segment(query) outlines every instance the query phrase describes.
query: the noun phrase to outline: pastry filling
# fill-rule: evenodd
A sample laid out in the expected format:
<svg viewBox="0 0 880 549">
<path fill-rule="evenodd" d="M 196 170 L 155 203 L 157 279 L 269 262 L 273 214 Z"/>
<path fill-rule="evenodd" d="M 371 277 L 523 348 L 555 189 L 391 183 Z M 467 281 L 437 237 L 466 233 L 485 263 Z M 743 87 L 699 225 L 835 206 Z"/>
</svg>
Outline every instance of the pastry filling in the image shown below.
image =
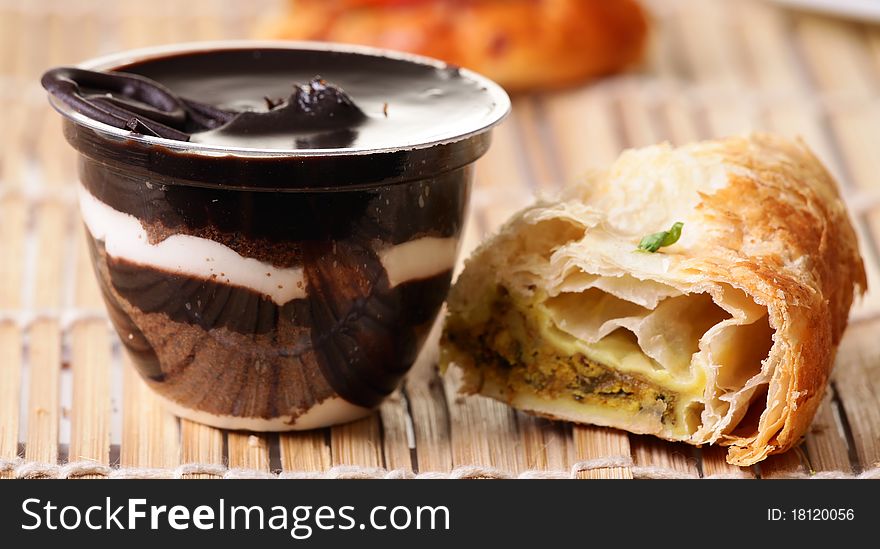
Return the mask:
<svg viewBox="0 0 880 549">
<path fill-rule="evenodd" d="M 551 297 L 537 293 L 530 297 L 514 296 L 501 286 L 468 320 L 452 315 L 446 335 L 452 345 L 473 357 L 482 382 L 502 392 L 501 396 L 511 402 L 522 396 L 560 403 L 568 410 L 589 408 L 591 414 L 607 417 L 610 423 L 640 425 L 643 432 L 661 432 L 676 438 L 689 438 L 700 428 L 707 401 L 715 391 L 707 391 L 707 363 L 711 360 L 707 346 L 700 344 L 707 332 L 729 322 L 732 317 L 707 294 L 682 294 L 666 297 L 653 310 L 623 300 L 595 288 L 575 293 L 564 293 Z M 765 322 L 763 333 L 743 332 L 749 346 L 757 349 L 755 364 L 743 364 L 742 373 L 747 380 L 761 370 L 760 354 L 766 357 L 772 333 Z M 730 338 L 733 344 L 745 343 L 739 338 Z"/>
<path fill-rule="evenodd" d="M 543 326 L 534 306 L 516 307 L 508 297 L 496 301 L 493 307 L 493 322 L 476 338 L 481 352 L 481 364 L 488 366 L 487 375 L 516 392 L 526 390 L 544 399 L 570 398 L 574 401 L 632 412 L 647 411 L 660 417 L 664 422 L 675 423 L 676 419 L 672 413 L 676 391 L 666 390 L 637 373 L 625 373 L 614 368 L 614 364 L 632 358 L 639 360 L 639 352 L 630 331 L 618 330 L 587 350 L 579 349 L 572 338 L 548 325 Z"/>
</svg>

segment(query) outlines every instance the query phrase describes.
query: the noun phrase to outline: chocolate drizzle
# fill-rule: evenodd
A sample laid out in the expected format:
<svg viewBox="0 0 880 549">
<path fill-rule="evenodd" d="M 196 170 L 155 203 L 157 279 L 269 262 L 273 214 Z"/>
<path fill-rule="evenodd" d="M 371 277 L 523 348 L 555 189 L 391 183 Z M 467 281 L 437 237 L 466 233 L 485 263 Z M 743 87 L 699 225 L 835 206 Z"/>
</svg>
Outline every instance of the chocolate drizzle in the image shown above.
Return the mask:
<svg viewBox="0 0 880 549">
<path fill-rule="evenodd" d="M 159 83 L 138 75 L 123 73 L 106 73 L 66 67 L 61 67 L 46 72 L 40 82 L 46 90 L 79 113 L 105 124 L 137 133 L 182 141 L 189 141 L 192 133 L 217 128 L 230 121 L 235 117 L 233 113 L 177 96 Z"/>
<path fill-rule="evenodd" d="M 146 77 L 122 72 L 98 72 L 75 68 L 61 67 L 46 72 L 40 80 L 44 88 L 77 112 L 107 125 L 141 134 L 188 142 L 195 133 L 214 131 L 228 136 L 286 134 L 295 135 L 296 148 L 344 148 L 355 139 L 350 128 L 362 122 L 367 117 L 340 88 L 317 76 L 305 84 L 294 86 L 294 91 L 286 101 L 265 98 L 268 107 L 266 111 L 235 111 L 225 110 L 176 95 L 163 85 Z"/>
<path fill-rule="evenodd" d="M 213 132 L 231 138 L 255 134 L 259 135 L 288 134 L 293 137 L 293 147 L 299 149 L 341 148 L 349 146 L 354 140 L 356 133 L 351 129 L 366 120 L 365 115 L 340 88 L 318 77 L 314 77 L 309 83 L 294 86 L 294 91 L 286 101 L 266 99 L 268 110 L 263 112 L 257 111 L 246 111 L 238 114 L 226 124 Z"/>
</svg>

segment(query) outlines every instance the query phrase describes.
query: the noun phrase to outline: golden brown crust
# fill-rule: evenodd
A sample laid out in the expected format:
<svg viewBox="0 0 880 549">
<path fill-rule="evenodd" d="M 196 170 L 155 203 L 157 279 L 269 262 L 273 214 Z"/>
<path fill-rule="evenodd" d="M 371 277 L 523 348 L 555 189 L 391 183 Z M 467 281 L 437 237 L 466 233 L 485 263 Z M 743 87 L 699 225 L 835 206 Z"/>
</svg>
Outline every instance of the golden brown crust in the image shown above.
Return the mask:
<svg viewBox="0 0 880 549">
<path fill-rule="evenodd" d="M 511 90 L 547 89 L 571 85 L 592 77 L 617 71 L 638 60 L 646 43 L 647 23 L 643 12 L 635 0 L 440 0 L 299 0 L 291 2 L 289 14 L 280 22 L 274 22 L 261 34 L 273 38 L 345 42 L 407 51 L 436 58 L 483 73 Z"/>
<path fill-rule="evenodd" d="M 676 150 L 664 145 L 625 153 L 608 171 L 567 189 L 559 202 L 541 202 L 517 214 L 498 234 L 473 254 L 449 297 L 449 322 L 478 323 L 480 296 L 500 284 L 510 291 L 526 296 L 535 285 L 549 290 L 576 269 L 620 280 L 621 276 L 664 285 L 686 294 L 707 292 L 720 304 L 727 287 L 741 292 L 765 315 L 774 334 L 767 358 L 750 379 L 740 400 L 716 400 L 717 415 L 711 415 L 710 394 L 700 428 L 687 442 L 695 444 L 716 443 L 729 446 L 728 461 L 747 466 L 797 445 L 821 402 L 854 295 L 868 286 L 854 231 L 833 179 L 803 143 L 760 134 L 689 145 Z M 443 356 L 464 371 L 465 391 L 501 394 L 497 387 L 484 390 L 476 358 L 444 337 Z M 610 421 L 591 412 L 579 417 L 576 407 L 560 402 L 540 403 L 520 393 L 502 399 L 531 411 L 595 423 Z M 680 242 L 657 255 L 634 252 L 640 236 L 668 226 L 672 220 L 683 220 L 685 228 Z M 710 373 L 707 394 L 716 389 Z M 627 424 L 615 418 L 618 427 L 629 428 Z"/>
<path fill-rule="evenodd" d="M 726 234 L 724 238 L 727 248 L 739 250 L 748 239 L 766 243 L 767 250 L 775 253 L 761 261 L 753 259 L 752 264 L 766 267 L 765 279 L 781 269 L 802 284 L 781 289 L 788 291 L 800 290 L 798 298 L 823 296 L 830 306 L 829 317 L 834 346 L 839 343 L 846 324 L 855 286 L 864 289 L 867 283 L 854 231 L 833 179 L 818 160 L 802 142 L 792 143 L 773 136 L 758 134 L 749 139 L 726 139 L 726 161 L 739 164 L 750 171 L 749 176 L 733 177 L 726 189 L 704 197 L 700 207 L 715 216 L 723 216 L 737 229 Z M 806 269 L 791 266 L 800 257 L 821 258 Z"/>
<path fill-rule="evenodd" d="M 792 143 L 768 136 L 757 136 L 751 141 L 729 140 L 725 156 L 751 171 L 748 176 L 732 178 L 727 188 L 704 198 L 699 207 L 708 214 L 723 219 L 730 226 L 722 245 L 734 252 L 730 260 L 743 272 L 729 270 L 731 276 L 748 285 L 749 293 L 768 304 L 772 324 L 791 344 L 774 377 L 784 384 L 780 391 L 786 402 L 780 420 L 757 433 L 730 439 L 729 459 L 732 463 L 746 465 L 789 449 L 805 434 L 822 399 L 849 313 L 855 291 L 863 292 L 867 286 L 866 274 L 859 252 L 855 233 L 831 176 L 802 142 Z M 761 255 L 741 253 L 748 239 L 764 243 Z M 724 277 L 723 269 L 705 270 L 708 276 Z"/>
</svg>

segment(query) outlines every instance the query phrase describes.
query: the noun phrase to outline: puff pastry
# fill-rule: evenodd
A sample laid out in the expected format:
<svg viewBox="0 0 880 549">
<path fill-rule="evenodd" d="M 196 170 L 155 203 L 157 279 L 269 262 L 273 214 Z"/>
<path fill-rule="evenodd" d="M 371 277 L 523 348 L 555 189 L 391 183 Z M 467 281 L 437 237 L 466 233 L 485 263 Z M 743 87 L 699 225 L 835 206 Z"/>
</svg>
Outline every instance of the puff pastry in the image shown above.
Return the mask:
<svg viewBox="0 0 880 549">
<path fill-rule="evenodd" d="M 854 230 L 831 176 L 802 142 L 791 142 L 772 135 L 758 134 L 673 148 L 665 144 L 626 152 L 608 169 L 566 189 L 557 201 L 542 200 L 514 216 L 500 231 L 473 254 L 451 292 L 441 350 L 441 368 L 459 371 L 464 393 L 481 393 L 542 416 L 613 427 L 688 443 L 728 445 L 728 462 L 746 467 L 798 443 L 821 401 L 854 296 L 866 290 L 866 277 Z M 677 222 L 683 223 L 680 240 L 653 253 L 637 249 L 643 236 L 666 229 Z"/>
</svg>

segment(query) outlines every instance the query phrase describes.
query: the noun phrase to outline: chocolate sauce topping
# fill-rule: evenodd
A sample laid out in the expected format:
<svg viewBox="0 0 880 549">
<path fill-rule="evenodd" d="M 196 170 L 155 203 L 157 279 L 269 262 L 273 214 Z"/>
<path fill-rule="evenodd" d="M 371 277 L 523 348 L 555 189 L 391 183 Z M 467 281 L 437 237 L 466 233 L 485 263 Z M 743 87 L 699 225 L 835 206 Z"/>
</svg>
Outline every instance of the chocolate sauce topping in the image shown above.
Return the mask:
<svg viewBox="0 0 880 549">
<path fill-rule="evenodd" d="M 108 125 L 141 134 L 189 142 L 191 133 L 213 129 L 233 120 L 236 114 L 179 97 L 157 82 L 137 75 L 121 73 L 106 73 L 63 67 L 50 70 L 43 75 L 41 82 L 44 88 L 79 113 Z"/>
<path fill-rule="evenodd" d="M 238 112 L 218 108 L 176 95 L 161 84 L 145 77 L 121 72 L 99 72 L 73 68 L 57 68 L 44 73 L 41 82 L 45 89 L 79 113 L 111 126 L 141 134 L 188 142 L 194 133 L 209 131 L 235 139 L 256 136 L 295 136 L 292 142 L 295 148 L 345 148 L 355 139 L 354 128 L 367 117 L 340 88 L 318 77 L 305 84 L 294 86 L 294 91 L 286 100 L 264 97 L 268 111 L 246 110 Z"/>
<path fill-rule="evenodd" d="M 233 138 L 253 136 L 294 135 L 293 144 L 297 149 L 343 148 L 351 144 L 356 136 L 354 129 L 366 119 L 365 115 L 340 88 L 317 77 L 306 84 L 295 86 L 295 92 L 286 100 L 274 100 L 265 96 L 268 111 L 246 111 L 238 114 L 227 124 L 214 131 L 218 134 Z"/>
<path fill-rule="evenodd" d="M 510 105 L 505 95 L 490 83 L 457 68 L 379 55 L 318 49 L 244 48 L 201 50 L 151 57 L 127 64 L 109 62 L 87 65 L 91 70 L 63 68 L 46 72 L 42 83 L 57 100 L 56 105 L 70 120 L 75 112 L 123 131 L 114 133 L 78 118 L 75 127 L 65 127 L 67 137 L 77 149 L 96 160 L 123 163 L 128 170 L 141 167 L 155 175 L 165 175 L 180 182 L 268 189 L 332 188 L 375 185 L 422 178 L 472 163 L 488 149 L 488 129 L 502 118 Z M 258 151 L 287 153 L 282 157 L 253 155 Z M 171 139 L 172 143 L 149 141 L 155 136 Z"/>
</svg>

